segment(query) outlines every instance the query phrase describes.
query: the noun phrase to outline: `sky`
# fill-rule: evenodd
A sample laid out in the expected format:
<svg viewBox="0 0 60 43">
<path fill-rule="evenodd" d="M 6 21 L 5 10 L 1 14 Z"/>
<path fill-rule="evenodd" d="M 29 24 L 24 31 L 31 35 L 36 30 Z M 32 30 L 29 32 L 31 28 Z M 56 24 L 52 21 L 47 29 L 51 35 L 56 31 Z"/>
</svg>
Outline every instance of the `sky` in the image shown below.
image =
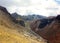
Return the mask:
<svg viewBox="0 0 60 43">
<path fill-rule="evenodd" d="M 12 13 L 16 12 L 21 15 L 22 15 L 35 14 L 47 16 L 55 16 L 59 14 L 60 14 L 60 0 L 2 0 L 4 1 L 0 0 L 0 5 L 6 7 L 9 12 Z"/>
</svg>

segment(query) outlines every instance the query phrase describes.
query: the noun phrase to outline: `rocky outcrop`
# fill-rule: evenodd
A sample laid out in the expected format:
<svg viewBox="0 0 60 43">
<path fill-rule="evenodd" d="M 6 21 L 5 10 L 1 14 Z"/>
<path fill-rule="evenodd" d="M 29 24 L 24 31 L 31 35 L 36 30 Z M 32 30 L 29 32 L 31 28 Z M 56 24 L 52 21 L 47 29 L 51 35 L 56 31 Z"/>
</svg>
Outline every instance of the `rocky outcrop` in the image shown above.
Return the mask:
<svg viewBox="0 0 60 43">
<path fill-rule="evenodd" d="M 21 25 L 21 26 L 25 27 L 25 22 L 22 20 L 16 20 L 16 23 Z"/>
<path fill-rule="evenodd" d="M 5 7 L 0 6 L 0 10 L 4 11 L 4 12 L 8 13 L 8 12 Z"/>
</svg>

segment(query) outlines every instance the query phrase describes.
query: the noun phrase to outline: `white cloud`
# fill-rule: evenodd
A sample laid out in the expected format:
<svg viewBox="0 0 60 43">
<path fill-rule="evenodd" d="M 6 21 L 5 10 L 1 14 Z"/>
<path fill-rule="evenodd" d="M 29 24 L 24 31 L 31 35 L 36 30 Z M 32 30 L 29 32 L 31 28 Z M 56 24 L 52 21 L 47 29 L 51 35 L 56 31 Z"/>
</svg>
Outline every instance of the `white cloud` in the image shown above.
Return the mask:
<svg viewBox="0 0 60 43">
<path fill-rule="evenodd" d="M 11 13 L 16 12 L 17 8 L 16 6 L 10 6 L 6 8 L 8 9 L 7 10 Z"/>
<path fill-rule="evenodd" d="M 0 2 L 0 5 L 2 5 L 6 6 L 9 12 L 14 13 L 12 12 L 17 12 L 22 15 L 26 15 L 28 13 L 33 13 L 43 15 L 45 16 L 54 15 L 60 14 L 60 5 L 58 4 L 53 0 L 6 0 L 2 1 L 0 0 L 1 4 Z"/>
</svg>

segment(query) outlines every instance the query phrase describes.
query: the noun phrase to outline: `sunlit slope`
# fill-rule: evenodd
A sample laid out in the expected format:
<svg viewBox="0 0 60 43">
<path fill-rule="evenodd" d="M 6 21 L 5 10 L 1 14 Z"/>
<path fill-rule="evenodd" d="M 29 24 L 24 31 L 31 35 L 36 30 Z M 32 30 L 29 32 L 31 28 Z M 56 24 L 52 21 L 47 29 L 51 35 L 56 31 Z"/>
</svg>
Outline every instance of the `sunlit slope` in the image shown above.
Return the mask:
<svg viewBox="0 0 60 43">
<path fill-rule="evenodd" d="M 0 43 L 41 43 L 39 41 L 31 39 L 32 38 L 26 37 L 23 35 L 18 33 L 14 30 L 11 30 L 3 26 L 0 26 Z"/>
<path fill-rule="evenodd" d="M 13 22 L 13 18 L 11 17 L 9 13 L 5 12 L 2 10 L 0 10 L 0 43 L 46 43 L 44 42 L 46 41 L 41 38 L 35 35 L 29 30 L 28 29 L 21 26 Z M 30 32 L 31 32 L 31 33 L 30 34 Z"/>
<path fill-rule="evenodd" d="M 19 33 L 15 30 L 12 30 L 4 26 L 1 26 L 0 24 L 0 43 L 45 43 L 41 38 L 40 40 L 36 39 L 33 35 L 33 38 L 27 36 L 23 34 Z"/>
</svg>

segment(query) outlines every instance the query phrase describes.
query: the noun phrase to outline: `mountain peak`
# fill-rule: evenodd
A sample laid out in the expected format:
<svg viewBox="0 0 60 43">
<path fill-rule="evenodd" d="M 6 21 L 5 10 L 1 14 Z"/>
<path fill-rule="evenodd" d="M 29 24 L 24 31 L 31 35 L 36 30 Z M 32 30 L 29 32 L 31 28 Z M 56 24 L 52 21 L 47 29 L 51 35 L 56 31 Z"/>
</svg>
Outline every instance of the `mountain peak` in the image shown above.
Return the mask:
<svg viewBox="0 0 60 43">
<path fill-rule="evenodd" d="M 55 18 L 58 20 L 60 20 L 60 15 L 59 15 Z"/>
<path fill-rule="evenodd" d="M 0 10 L 1 10 L 6 13 L 8 13 L 7 9 L 4 7 L 0 6 Z"/>
</svg>

